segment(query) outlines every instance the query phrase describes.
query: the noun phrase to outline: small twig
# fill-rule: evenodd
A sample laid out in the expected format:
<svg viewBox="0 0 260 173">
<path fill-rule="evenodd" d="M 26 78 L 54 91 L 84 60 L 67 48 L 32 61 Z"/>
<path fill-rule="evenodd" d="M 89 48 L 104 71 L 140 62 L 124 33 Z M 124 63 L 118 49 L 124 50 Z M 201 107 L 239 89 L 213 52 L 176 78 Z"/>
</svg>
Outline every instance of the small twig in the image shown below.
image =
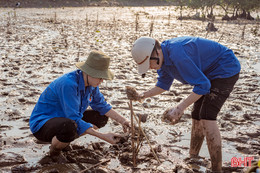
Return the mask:
<svg viewBox="0 0 260 173">
<path fill-rule="evenodd" d="M 134 112 L 133 111 L 132 104 L 132 100 L 130 100 L 130 105 L 129 105 L 131 113 L 131 134 L 132 132 L 131 136 L 132 146 L 133 160 L 133 166 L 136 167 L 136 156 L 135 149 L 134 136 L 135 132 L 134 134 L 134 129 L 133 116 Z"/>
<path fill-rule="evenodd" d="M 104 161 L 103 161 L 92 166 L 81 171 L 80 173 L 84 173 L 84 172 L 92 169 L 98 166 L 108 162 L 111 160 L 109 159 Z"/>
<path fill-rule="evenodd" d="M 139 128 L 143 134 L 147 141 L 154 155 L 154 156 L 159 163 L 160 163 L 160 161 L 157 155 L 151 145 L 150 141 L 147 137 L 142 128 L 139 126 Z M 137 119 L 136 115 L 134 114 L 135 119 Z"/>
<path fill-rule="evenodd" d="M 136 33 L 138 31 L 139 17 L 139 13 L 136 13 L 136 21 L 135 19 L 136 29 L 135 27 Z"/>
<path fill-rule="evenodd" d="M 224 34 L 223 32 L 218 41 L 219 43 L 222 38 Z"/>
<path fill-rule="evenodd" d="M 86 26 L 88 27 L 88 14 L 86 14 L 86 20 L 85 18 L 86 22 Z"/>
<path fill-rule="evenodd" d="M 242 34 L 243 35 L 241 36 L 243 41 L 245 33 L 246 23 L 243 28 Z"/>
<path fill-rule="evenodd" d="M 138 126 L 142 133 L 146 139 L 152 151 L 154 156 L 159 163 L 161 163 L 157 155 L 151 145 L 150 141 L 147 137 L 143 130 L 140 126 Z M 136 121 L 138 122 L 137 117 L 133 111 L 132 104 L 129 105 L 129 106 L 133 115 L 134 115 Z M 130 103 L 132 102 L 131 100 Z"/>
<path fill-rule="evenodd" d="M 137 156 L 141 147 L 142 141 L 143 143 L 143 137 L 140 141 L 140 138 L 141 134 L 140 136 L 141 131 L 139 128 L 138 133 L 137 143 L 136 150 L 136 154 Z M 139 118 L 138 121 L 139 119 L 138 124 L 140 128 L 141 126 L 141 119 L 139 116 Z"/>
<path fill-rule="evenodd" d="M 209 31 L 207 31 L 205 38 L 207 38 Z"/>
<path fill-rule="evenodd" d="M 139 152 L 143 142 L 143 140 L 139 142 L 136 148 L 136 154 L 138 155 Z"/>
</svg>

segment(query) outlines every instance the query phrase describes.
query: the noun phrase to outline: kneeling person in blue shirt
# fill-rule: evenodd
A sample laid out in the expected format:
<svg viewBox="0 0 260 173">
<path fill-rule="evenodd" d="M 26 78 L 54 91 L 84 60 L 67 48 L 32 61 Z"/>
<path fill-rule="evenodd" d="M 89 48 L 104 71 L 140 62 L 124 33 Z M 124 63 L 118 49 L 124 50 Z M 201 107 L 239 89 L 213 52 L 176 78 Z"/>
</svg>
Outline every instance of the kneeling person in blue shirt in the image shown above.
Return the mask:
<svg viewBox="0 0 260 173">
<path fill-rule="evenodd" d="M 106 102 L 99 89 L 99 85 L 103 82 L 103 79 L 112 80 L 114 76 L 112 72 L 109 69 L 110 57 L 99 51 L 92 51 L 85 62 L 80 62 L 75 65 L 80 69 L 66 74 L 53 81 L 43 92 L 33 110 L 29 122 L 32 133 L 39 140 L 45 142 L 51 142 L 50 155 L 53 158 L 60 155 L 62 149 L 69 145 L 69 143 L 76 139 L 78 137 L 87 134 L 95 136 L 112 144 L 114 144 L 118 142 L 120 135 L 113 133 L 102 133 L 95 130 L 95 129 L 103 127 L 107 122 L 109 117 L 122 124 L 123 126 L 124 132 L 126 132 L 130 126 L 129 121 L 112 109 L 111 105 Z M 89 105 L 93 110 L 86 110 Z"/>
<path fill-rule="evenodd" d="M 193 91 L 190 95 L 175 107 L 170 109 L 165 112 L 167 118 L 171 120 L 174 125 L 181 117 L 185 109 L 194 102 L 192 114 L 192 124 L 190 148 L 190 156 L 198 156 L 202 144 L 205 136 L 206 136 L 207 144 L 210 154 L 213 172 L 221 172 L 222 166 L 222 152 L 220 132 L 216 122 L 217 114 L 233 89 L 234 86 L 239 77 L 239 73 L 241 68 L 239 63 L 232 50 L 216 42 L 198 37 L 193 37 L 185 36 L 171 39 L 164 41 L 160 44 L 157 40 L 149 37 L 142 37 L 136 40 L 132 49 L 132 57 L 138 65 L 138 72 L 141 74 L 145 74 L 149 69 L 156 69 L 158 74 L 158 80 L 155 87 L 141 94 L 137 97 L 139 101 L 146 98 L 160 94 L 169 89 L 175 79 L 184 84 L 189 84 L 194 86 Z"/>
</svg>

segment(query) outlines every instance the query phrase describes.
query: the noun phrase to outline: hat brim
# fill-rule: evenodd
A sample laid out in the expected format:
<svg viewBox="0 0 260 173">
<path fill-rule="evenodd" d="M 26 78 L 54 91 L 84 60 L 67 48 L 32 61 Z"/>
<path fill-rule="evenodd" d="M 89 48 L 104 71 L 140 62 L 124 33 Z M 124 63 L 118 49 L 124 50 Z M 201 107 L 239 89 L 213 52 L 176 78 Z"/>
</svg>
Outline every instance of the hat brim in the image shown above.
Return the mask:
<svg viewBox="0 0 260 173">
<path fill-rule="evenodd" d="M 142 63 L 143 64 L 138 65 L 137 70 L 138 68 L 138 73 L 140 74 L 144 74 L 145 73 L 149 70 L 150 66 L 150 58 L 151 57 L 147 58 L 147 60 Z"/>
<path fill-rule="evenodd" d="M 78 68 L 90 76 L 94 78 L 100 78 L 108 80 L 112 80 L 114 77 L 113 71 L 112 73 L 109 69 L 107 70 L 101 71 L 103 70 L 97 70 L 89 66 L 84 62 L 78 62 L 77 64 L 76 62 L 76 67 Z"/>
</svg>

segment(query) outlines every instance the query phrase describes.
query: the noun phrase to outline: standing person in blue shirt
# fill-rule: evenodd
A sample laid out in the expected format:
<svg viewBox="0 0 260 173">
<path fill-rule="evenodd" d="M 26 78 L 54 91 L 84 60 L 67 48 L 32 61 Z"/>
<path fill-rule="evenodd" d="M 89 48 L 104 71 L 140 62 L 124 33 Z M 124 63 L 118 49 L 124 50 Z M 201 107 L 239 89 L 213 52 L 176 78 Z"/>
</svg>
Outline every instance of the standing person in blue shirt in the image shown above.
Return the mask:
<svg viewBox="0 0 260 173">
<path fill-rule="evenodd" d="M 43 92 L 33 110 L 29 122 L 32 133 L 39 140 L 45 142 L 50 142 L 51 144 L 49 155 L 54 161 L 58 161 L 59 157 L 62 156 L 61 150 L 68 146 L 70 142 L 83 135 L 88 134 L 95 136 L 112 144 L 118 142 L 120 135 L 113 133 L 102 133 L 95 130 L 96 129 L 105 126 L 109 117 L 122 124 L 125 132 L 127 131 L 130 123 L 127 119 L 120 115 L 105 101 L 104 96 L 100 93 L 99 86 L 103 81 L 103 79 L 112 80 L 114 76 L 112 72 L 109 69 L 110 57 L 99 51 L 92 51 L 85 62 L 80 62 L 75 65 L 80 69 L 66 74 L 53 81 Z M 89 105 L 94 110 L 86 110 Z"/>
<path fill-rule="evenodd" d="M 194 86 L 193 90 L 190 95 L 176 106 L 166 111 L 164 114 L 174 124 L 180 119 L 185 109 L 190 105 L 194 103 L 192 114 L 192 124 L 190 148 L 190 157 L 198 156 L 201 147 L 205 136 L 206 136 L 207 144 L 211 159 L 212 169 L 213 172 L 221 172 L 222 168 L 222 151 L 220 131 L 219 130 L 216 119 L 219 111 L 233 89 L 234 85 L 239 77 L 239 73 L 241 68 L 238 60 L 235 56 L 232 50 L 216 42 L 198 37 L 191 37 L 187 36 L 166 40 L 160 44 L 157 40 L 149 37 L 142 37 L 136 40 L 132 49 L 132 56 L 138 67 L 138 72 L 141 74 L 145 74 L 149 69 L 156 69 L 158 74 L 158 80 L 155 87 L 147 91 L 142 93 L 137 96 L 136 100 L 140 100 L 160 94 L 169 89 L 175 79 L 184 84 L 189 84 Z"/>
</svg>

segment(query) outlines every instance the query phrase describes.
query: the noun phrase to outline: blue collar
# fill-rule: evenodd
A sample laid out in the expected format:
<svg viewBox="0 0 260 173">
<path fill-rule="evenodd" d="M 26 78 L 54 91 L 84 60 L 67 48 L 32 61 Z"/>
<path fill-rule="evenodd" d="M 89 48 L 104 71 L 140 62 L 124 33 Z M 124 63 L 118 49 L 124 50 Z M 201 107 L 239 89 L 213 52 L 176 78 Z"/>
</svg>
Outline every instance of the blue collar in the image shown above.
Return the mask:
<svg viewBox="0 0 260 173">
<path fill-rule="evenodd" d="M 82 91 L 82 89 L 85 93 L 85 84 L 82 71 L 80 70 L 78 70 L 79 79 L 78 77 L 79 81 L 78 80 L 79 85 L 79 90 Z"/>
<path fill-rule="evenodd" d="M 165 44 L 167 44 L 165 40 L 164 42 L 162 42 L 161 46 L 163 54 L 163 58 L 164 60 L 163 65 L 172 65 L 172 62 L 170 61 L 169 54 L 166 48 L 167 45 Z"/>
</svg>

